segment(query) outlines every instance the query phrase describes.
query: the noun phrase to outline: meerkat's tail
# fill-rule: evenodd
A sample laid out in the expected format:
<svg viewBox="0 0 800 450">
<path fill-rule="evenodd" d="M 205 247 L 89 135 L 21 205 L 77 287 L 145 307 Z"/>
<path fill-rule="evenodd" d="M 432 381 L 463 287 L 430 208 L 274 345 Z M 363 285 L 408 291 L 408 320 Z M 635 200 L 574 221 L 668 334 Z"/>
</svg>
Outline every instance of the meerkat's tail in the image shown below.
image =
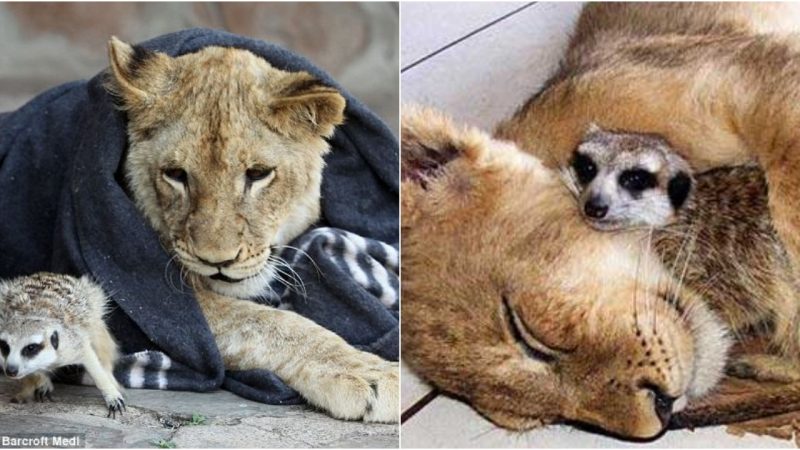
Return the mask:
<svg viewBox="0 0 800 450">
<path fill-rule="evenodd" d="M 691 405 L 685 410 L 673 416 L 669 427 L 673 429 L 690 428 L 739 423 L 751 420 L 768 418 L 792 412 L 800 411 L 800 382 L 784 384 L 770 383 L 762 383 L 750 380 L 727 379 L 716 393 L 702 399 Z"/>
</svg>

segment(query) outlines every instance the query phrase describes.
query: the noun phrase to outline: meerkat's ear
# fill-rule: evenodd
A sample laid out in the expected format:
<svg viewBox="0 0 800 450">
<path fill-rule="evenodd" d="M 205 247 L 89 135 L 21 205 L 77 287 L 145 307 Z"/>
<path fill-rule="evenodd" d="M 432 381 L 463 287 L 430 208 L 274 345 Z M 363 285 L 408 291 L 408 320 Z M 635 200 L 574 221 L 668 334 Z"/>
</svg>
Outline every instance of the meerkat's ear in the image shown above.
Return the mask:
<svg viewBox="0 0 800 450">
<path fill-rule="evenodd" d="M 584 135 L 588 135 L 600 132 L 602 131 L 602 128 L 595 123 L 596 122 L 591 122 L 588 126 L 584 133 Z"/>
<path fill-rule="evenodd" d="M 170 76 L 174 69 L 173 59 L 165 54 L 151 51 L 139 46 L 133 46 L 112 36 L 108 44 L 108 50 L 110 69 L 110 74 L 105 87 L 118 98 L 120 105 L 123 109 L 134 109 L 146 106 L 153 102 L 167 90 L 169 84 Z"/>
<path fill-rule="evenodd" d="M 401 176 L 404 181 L 410 181 L 418 183 L 425 187 L 425 180 L 435 176 L 446 166 L 457 159 L 464 158 L 474 161 L 478 159 L 481 153 L 486 146 L 482 141 L 486 136 L 476 130 L 457 128 L 447 116 L 440 112 L 432 109 L 413 106 L 404 106 L 401 124 Z"/>
<path fill-rule="evenodd" d="M 689 195 L 692 188 L 692 179 L 686 172 L 680 171 L 669 180 L 667 188 L 668 196 L 673 207 L 676 210 L 682 207 L 688 198 Z"/>
<path fill-rule="evenodd" d="M 283 72 L 283 76 L 267 84 L 268 94 L 267 109 L 263 115 L 263 120 L 279 134 L 294 137 L 300 137 L 310 134 L 314 136 L 330 137 L 333 133 L 336 126 L 343 123 L 346 101 L 339 91 L 326 85 L 306 72 Z"/>
<path fill-rule="evenodd" d="M 57 331 L 53 331 L 53 332 L 50 337 L 50 341 L 52 346 L 55 350 L 57 350 L 59 346 L 59 335 Z"/>
</svg>

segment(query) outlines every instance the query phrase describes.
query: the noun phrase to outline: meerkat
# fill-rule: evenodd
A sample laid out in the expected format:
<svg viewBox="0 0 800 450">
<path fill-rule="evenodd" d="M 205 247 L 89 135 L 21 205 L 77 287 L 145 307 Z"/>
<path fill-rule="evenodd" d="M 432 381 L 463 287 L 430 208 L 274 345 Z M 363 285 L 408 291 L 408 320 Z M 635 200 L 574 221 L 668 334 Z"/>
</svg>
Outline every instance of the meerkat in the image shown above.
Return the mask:
<svg viewBox="0 0 800 450">
<path fill-rule="evenodd" d="M 741 377 L 787 382 L 800 380 L 800 306 L 798 299 L 800 284 L 794 274 L 788 254 L 773 225 L 768 204 L 768 186 L 763 171 L 754 164 L 740 166 L 722 167 L 695 174 L 693 192 L 668 225 L 653 230 L 653 246 L 665 264 L 671 267 L 678 280 L 702 295 L 705 301 L 722 315 L 734 333 L 740 336 L 755 335 L 767 337 L 770 345 L 769 354 L 744 356 L 731 362 L 728 372 Z"/>
<path fill-rule="evenodd" d="M 569 167 L 570 180 L 574 180 L 581 212 L 589 225 L 599 230 L 617 230 L 643 226 L 665 226 L 675 221 L 679 211 L 685 204 L 691 192 L 692 182 L 691 169 L 687 161 L 675 152 L 662 136 L 639 133 L 620 133 L 604 130 L 592 124 L 575 151 Z"/>
<path fill-rule="evenodd" d="M 0 355 L 6 377 L 21 381 L 22 388 L 12 401 L 22 403 L 34 400 L 52 399 L 53 385 L 48 373 L 60 367 L 71 365 L 82 365 L 100 390 L 108 408 L 108 417 L 115 416 L 126 408 L 122 389 L 113 375 L 113 365 L 117 356 L 117 346 L 104 322 L 107 298 L 103 290 L 86 276 L 80 278 L 48 273 L 38 273 L 0 282 Z"/>
<path fill-rule="evenodd" d="M 734 332 L 739 334 L 754 333 L 770 336 L 771 353 L 777 356 L 790 356 L 789 360 L 763 355 L 733 361 L 728 369 L 734 375 L 790 382 L 800 377 L 800 325 L 796 298 L 799 286 L 792 273 L 788 256 L 771 222 L 767 201 L 768 190 L 763 172 L 755 165 L 717 168 L 695 175 L 689 165 L 663 137 L 652 134 L 613 132 L 591 125 L 584 139 L 577 147 L 569 169 L 577 185 L 579 207 L 588 224 L 599 231 L 620 230 L 644 226 L 653 227 L 652 242 L 661 259 L 670 267 L 678 280 L 701 294 L 710 305 L 724 316 Z"/>
</svg>

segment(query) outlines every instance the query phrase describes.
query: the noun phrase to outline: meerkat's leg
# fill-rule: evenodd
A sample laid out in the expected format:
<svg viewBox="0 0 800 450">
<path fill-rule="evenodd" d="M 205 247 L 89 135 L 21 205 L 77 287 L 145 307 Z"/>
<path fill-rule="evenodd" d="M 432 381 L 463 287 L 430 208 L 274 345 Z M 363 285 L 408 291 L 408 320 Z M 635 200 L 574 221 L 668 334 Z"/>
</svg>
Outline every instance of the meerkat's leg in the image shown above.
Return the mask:
<svg viewBox="0 0 800 450">
<path fill-rule="evenodd" d="M 103 368 L 113 376 L 114 365 L 117 360 L 118 354 L 118 349 L 117 344 L 104 324 L 102 324 L 92 331 L 92 345 Z"/>
<path fill-rule="evenodd" d="M 12 403 L 26 403 L 33 400 L 43 402 L 45 399 L 53 401 L 51 394 L 54 389 L 53 383 L 47 374 L 41 372 L 37 372 L 24 377 L 21 381 L 22 386 L 20 390 L 12 399 Z"/>
<path fill-rule="evenodd" d="M 223 297 L 209 291 L 198 291 L 196 294 L 213 333 L 227 368 L 236 370 L 263 369 L 272 371 L 314 405 L 323 409 L 336 418 L 374 422 L 397 422 L 399 418 L 399 365 L 354 348 L 336 334 L 295 313 L 272 308 L 250 302 Z"/>
<path fill-rule="evenodd" d="M 103 397 L 108 408 L 108 416 L 115 418 L 117 412 L 121 413 L 125 408 L 125 403 L 123 394 L 120 387 L 113 374 L 109 369 L 99 358 L 93 346 L 88 342 L 83 345 L 83 353 L 82 364 L 95 383 L 102 393 Z"/>
</svg>

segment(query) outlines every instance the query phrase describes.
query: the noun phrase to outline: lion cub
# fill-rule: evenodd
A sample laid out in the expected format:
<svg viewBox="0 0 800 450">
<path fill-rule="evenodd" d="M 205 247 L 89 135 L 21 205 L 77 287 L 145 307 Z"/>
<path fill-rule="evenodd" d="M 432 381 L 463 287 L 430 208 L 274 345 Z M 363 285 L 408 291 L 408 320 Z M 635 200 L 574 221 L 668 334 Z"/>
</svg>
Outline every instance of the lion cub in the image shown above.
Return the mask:
<svg viewBox="0 0 800 450">
<path fill-rule="evenodd" d="M 320 193 L 325 154 L 330 150 L 327 139 L 344 119 L 345 97 L 306 72 L 290 72 L 278 69 L 259 56 L 242 49 L 211 46 L 177 57 L 129 45 L 112 37 L 109 46 L 110 69 L 107 89 L 117 97 L 119 107 L 127 113 L 129 148 L 122 168 L 137 206 L 185 270 L 228 370 L 266 369 L 275 373 L 311 403 L 337 418 L 378 422 L 396 422 L 399 417 L 399 366 L 351 346 L 338 335 L 295 313 L 241 300 L 257 296 L 266 290 L 278 269 L 274 249 L 289 242 L 311 226 L 320 216 Z"/>
</svg>

